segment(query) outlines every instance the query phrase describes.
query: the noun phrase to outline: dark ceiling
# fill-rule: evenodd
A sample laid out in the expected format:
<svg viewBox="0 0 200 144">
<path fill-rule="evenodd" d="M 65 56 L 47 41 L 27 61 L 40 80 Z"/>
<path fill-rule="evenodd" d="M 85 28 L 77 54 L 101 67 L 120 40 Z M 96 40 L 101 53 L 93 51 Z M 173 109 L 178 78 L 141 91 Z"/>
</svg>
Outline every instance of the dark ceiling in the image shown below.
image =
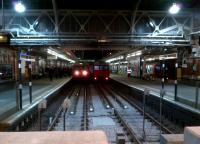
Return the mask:
<svg viewBox="0 0 200 144">
<path fill-rule="evenodd" d="M 57 5 L 58 9 L 104 9 L 108 10 L 113 9 L 118 9 L 125 10 L 123 9 L 132 10 L 134 9 L 136 4 L 139 0 L 56 0 Z M 171 3 L 175 2 L 175 0 L 141 0 L 139 7 L 139 10 L 166 10 L 169 6 Z M 27 9 L 52 9 L 52 0 L 20 0 L 26 5 Z M 185 8 L 191 8 L 199 6 L 199 0 L 176 0 L 177 3 L 179 3 Z M 11 9 L 13 6 L 15 2 L 20 1 L 18 0 L 4 0 L 5 6 L 5 8 L 7 8 Z"/>
</svg>

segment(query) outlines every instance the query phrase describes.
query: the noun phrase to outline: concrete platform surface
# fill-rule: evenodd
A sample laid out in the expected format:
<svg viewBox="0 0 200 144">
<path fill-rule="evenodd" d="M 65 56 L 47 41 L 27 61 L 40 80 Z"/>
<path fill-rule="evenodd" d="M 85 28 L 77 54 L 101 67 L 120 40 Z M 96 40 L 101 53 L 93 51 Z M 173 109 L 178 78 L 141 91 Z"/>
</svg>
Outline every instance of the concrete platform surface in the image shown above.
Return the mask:
<svg viewBox="0 0 200 144">
<path fill-rule="evenodd" d="M 196 127 L 186 127 L 184 131 L 184 144 L 200 144 L 200 126 Z"/>
<path fill-rule="evenodd" d="M 106 136 L 104 132 L 102 131 L 85 131 L 87 132 L 79 131 L 66 131 L 64 132 L 1 132 L 0 135 L 0 144 L 108 144 Z"/>
<path fill-rule="evenodd" d="M 55 91 L 60 88 L 65 84 L 71 80 L 70 76 L 66 78 L 61 78 L 51 81 L 48 79 L 41 79 L 32 81 L 33 85 L 32 86 L 32 101 L 33 103 L 38 101 L 38 100 L 42 98 L 49 97 L 46 95 L 49 95 Z M 16 96 L 16 84 L 14 81 L 13 83 L 9 83 L 4 85 L 0 85 L 0 108 L 1 106 L 0 113 L 0 118 L 1 122 L 4 118 L 6 118 L 11 114 L 16 112 L 17 111 Z M 27 105 L 28 107 L 30 106 L 29 97 L 29 87 L 27 82 L 23 84 L 22 95 L 23 109 L 27 109 Z M 12 113 L 7 112 L 12 109 Z"/>
<path fill-rule="evenodd" d="M 183 144 L 184 139 L 184 135 L 182 134 L 162 134 L 160 142 L 162 144 Z"/>
<path fill-rule="evenodd" d="M 192 112 L 195 112 L 196 114 L 200 114 L 199 106 L 198 108 L 195 108 L 195 95 L 194 93 L 196 92 L 195 87 L 191 86 L 184 85 L 180 84 L 178 86 L 178 91 L 177 95 L 179 100 L 177 101 L 175 101 L 174 96 L 174 84 L 169 83 L 165 84 L 165 91 L 164 100 L 165 100 L 180 106 Z M 143 90 L 148 89 L 150 94 L 155 96 L 160 97 L 161 83 L 161 82 L 156 81 L 152 81 L 142 80 L 134 78 L 126 78 L 128 77 L 121 75 L 117 75 L 113 74 L 109 77 L 115 81 L 116 81 L 125 85 L 127 85 L 140 91 L 145 91 Z M 199 101 L 198 105 L 200 106 L 200 98 Z M 199 89 L 199 95 L 200 93 L 200 87 Z"/>
</svg>

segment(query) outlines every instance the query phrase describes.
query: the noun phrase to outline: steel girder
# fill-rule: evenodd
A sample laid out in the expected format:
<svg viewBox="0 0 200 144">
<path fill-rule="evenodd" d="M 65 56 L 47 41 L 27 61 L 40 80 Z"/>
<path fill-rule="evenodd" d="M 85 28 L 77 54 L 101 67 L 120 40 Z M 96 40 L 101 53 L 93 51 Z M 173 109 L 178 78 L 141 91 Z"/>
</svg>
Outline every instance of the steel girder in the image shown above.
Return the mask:
<svg viewBox="0 0 200 144">
<path fill-rule="evenodd" d="M 13 11 L 4 11 L 5 19 L 5 30 L 11 33 L 12 37 L 11 41 L 12 45 L 68 45 L 87 44 L 91 45 L 91 43 L 95 45 L 147 45 L 145 46 L 151 45 L 172 46 L 176 45 L 185 46 L 190 44 L 190 34 L 193 27 L 193 17 L 191 13 L 183 13 L 176 15 L 171 15 L 166 12 L 156 11 L 136 11 L 134 14 L 130 11 L 108 11 L 86 10 L 57 10 L 55 7 L 54 10 L 31 10 L 27 11 L 23 14 L 18 14 Z"/>
</svg>

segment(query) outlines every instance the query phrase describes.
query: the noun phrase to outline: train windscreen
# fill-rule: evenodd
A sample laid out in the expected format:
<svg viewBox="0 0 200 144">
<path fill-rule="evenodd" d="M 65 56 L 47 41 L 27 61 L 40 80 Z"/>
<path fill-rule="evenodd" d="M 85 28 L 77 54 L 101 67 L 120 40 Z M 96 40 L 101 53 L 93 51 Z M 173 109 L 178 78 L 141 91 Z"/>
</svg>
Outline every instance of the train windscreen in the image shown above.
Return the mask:
<svg viewBox="0 0 200 144">
<path fill-rule="evenodd" d="M 95 65 L 97 66 L 94 66 L 94 70 L 109 70 L 109 66 L 106 65 L 102 66 L 104 65 L 99 66 Z"/>
</svg>

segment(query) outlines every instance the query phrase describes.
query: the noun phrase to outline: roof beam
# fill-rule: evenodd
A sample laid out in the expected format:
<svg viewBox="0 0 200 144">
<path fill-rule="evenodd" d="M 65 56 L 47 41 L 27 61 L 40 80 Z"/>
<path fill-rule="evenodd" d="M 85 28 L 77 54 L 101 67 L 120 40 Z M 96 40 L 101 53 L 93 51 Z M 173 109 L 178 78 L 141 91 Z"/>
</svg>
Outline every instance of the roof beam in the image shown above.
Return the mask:
<svg viewBox="0 0 200 144">
<path fill-rule="evenodd" d="M 59 30 L 58 23 L 59 25 L 58 19 L 58 15 L 56 1 L 54 0 L 52 0 L 53 8 L 55 20 L 55 31 L 58 35 Z"/>
</svg>

